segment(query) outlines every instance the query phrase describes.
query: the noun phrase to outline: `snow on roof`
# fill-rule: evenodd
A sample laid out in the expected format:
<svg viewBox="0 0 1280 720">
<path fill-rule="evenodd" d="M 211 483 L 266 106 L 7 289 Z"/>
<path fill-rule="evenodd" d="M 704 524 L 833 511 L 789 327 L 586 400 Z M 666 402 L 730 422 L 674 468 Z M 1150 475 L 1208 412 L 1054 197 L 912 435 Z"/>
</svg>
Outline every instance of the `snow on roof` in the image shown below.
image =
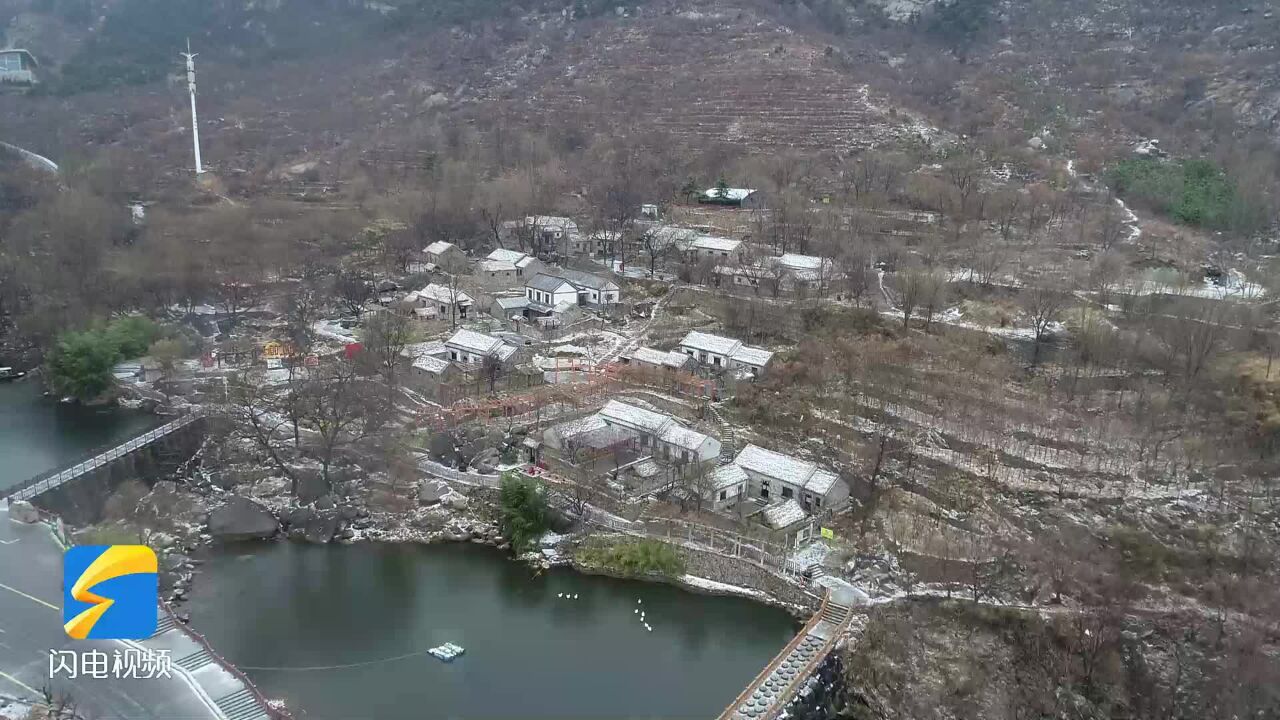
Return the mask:
<svg viewBox="0 0 1280 720">
<path fill-rule="evenodd" d="M 706 235 L 702 235 L 693 241 L 692 246 L 695 249 L 712 251 L 717 252 L 734 252 L 742 245 L 741 241 L 728 238 Z"/>
<path fill-rule="evenodd" d="M 767 507 L 761 512 L 766 524 L 775 529 L 788 527 L 805 519 L 807 515 L 796 499 L 789 499 Z"/>
<path fill-rule="evenodd" d="M 567 440 L 591 431 L 607 427 L 608 423 L 597 413 L 591 415 L 562 423 L 549 428 L 548 432 L 553 433 L 562 439 Z"/>
<path fill-rule="evenodd" d="M 755 189 L 729 188 L 725 189 L 725 194 L 722 196 L 719 188 L 713 187 L 705 191 L 705 197 L 713 199 L 719 199 L 724 198 L 736 201 L 740 201 L 744 200 L 756 191 Z"/>
<path fill-rule="evenodd" d="M 791 253 L 787 253 L 778 257 L 777 260 L 783 266 L 793 270 L 817 270 L 821 268 L 825 262 L 822 258 Z"/>
<path fill-rule="evenodd" d="M 516 347 L 503 343 L 496 349 L 495 354 L 498 360 L 505 362 L 509 360 L 517 353 L 518 349 Z"/>
<path fill-rule="evenodd" d="M 510 262 L 502 260 L 492 260 L 486 259 L 478 262 L 478 267 L 481 272 L 515 272 L 517 269 L 516 265 Z"/>
<path fill-rule="evenodd" d="M 525 253 L 513 250 L 499 248 L 492 251 L 485 259 L 510 263 L 518 268 L 523 268 L 536 259 Z"/>
<path fill-rule="evenodd" d="M 476 354 L 488 355 L 495 353 L 504 345 L 500 339 L 481 333 L 464 329 L 459 329 L 444 343 L 448 346 L 455 347 Z"/>
<path fill-rule="evenodd" d="M 432 243 L 423 250 L 424 254 L 430 254 L 437 255 L 442 254 L 451 249 L 457 249 L 454 244 L 444 241 L 437 241 Z"/>
<path fill-rule="evenodd" d="M 423 288 L 416 293 L 419 299 L 432 301 L 445 304 L 452 304 L 456 301 L 457 305 L 468 305 L 474 302 L 473 298 L 468 294 L 460 290 L 455 290 L 439 284 L 432 283 Z"/>
<path fill-rule="evenodd" d="M 717 491 L 726 489 L 735 485 L 744 484 L 748 481 L 748 477 L 745 471 L 739 466 L 735 464 L 728 464 L 719 467 L 711 474 L 711 485 L 713 489 Z"/>
<path fill-rule="evenodd" d="M 740 346 L 729 358 L 736 362 L 762 368 L 769 363 L 774 353 L 767 350 L 746 346 Z"/>
<path fill-rule="evenodd" d="M 445 354 L 447 351 L 443 343 L 437 340 L 418 343 L 406 344 L 401 351 L 401 355 L 410 358 L 418 358 L 424 356 L 437 356 Z"/>
<path fill-rule="evenodd" d="M 674 423 L 674 419 L 669 416 L 644 408 L 614 400 L 609 400 L 598 414 L 607 421 L 636 429 L 643 430 L 658 436 L 668 424 Z"/>
<path fill-rule="evenodd" d="M 607 278 L 585 272 L 569 269 L 561 269 L 554 274 L 560 277 L 579 288 L 588 288 L 600 291 L 620 288 L 617 284 Z"/>
<path fill-rule="evenodd" d="M 530 302 L 528 298 L 523 295 L 518 297 L 500 298 L 495 299 L 495 304 L 505 311 L 518 309 L 522 309 L 529 306 Z"/>
<path fill-rule="evenodd" d="M 529 216 L 524 219 L 526 224 L 535 226 L 541 228 L 555 228 L 559 229 L 576 228 L 576 224 L 571 218 L 556 216 Z"/>
<path fill-rule="evenodd" d="M 564 286 L 567 285 L 576 290 L 570 282 L 563 278 L 558 276 L 539 273 L 531 278 L 525 283 L 527 287 L 550 293 L 555 293 L 561 291 Z"/>
<path fill-rule="evenodd" d="M 717 445 L 717 454 L 719 443 L 709 436 L 683 426 L 675 422 L 671 422 L 658 437 L 663 441 L 674 446 L 693 451 L 699 450 L 704 444 L 714 441 Z"/>
<path fill-rule="evenodd" d="M 433 374 L 440 374 L 446 371 L 450 367 L 451 363 L 443 358 L 434 357 L 430 355 L 420 355 L 412 363 L 413 368 Z"/>
<path fill-rule="evenodd" d="M 749 471 L 796 486 L 817 494 L 824 494 L 829 491 L 838 478 L 833 474 L 821 469 L 813 463 L 800 460 L 794 457 L 749 444 L 738 455 L 732 462 Z"/>
<path fill-rule="evenodd" d="M 725 356 L 729 356 L 741 347 L 741 342 L 733 339 L 696 331 L 690 331 L 681 342 L 681 346 Z"/>
<path fill-rule="evenodd" d="M 646 347 L 639 347 L 627 355 L 631 360 L 660 366 L 665 364 L 667 360 L 667 353 Z"/>
<path fill-rule="evenodd" d="M 673 245 L 682 249 L 687 247 L 696 239 L 699 234 L 698 230 L 668 225 L 654 226 L 646 232 L 654 249 L 664 249 Z"/>
</svg>

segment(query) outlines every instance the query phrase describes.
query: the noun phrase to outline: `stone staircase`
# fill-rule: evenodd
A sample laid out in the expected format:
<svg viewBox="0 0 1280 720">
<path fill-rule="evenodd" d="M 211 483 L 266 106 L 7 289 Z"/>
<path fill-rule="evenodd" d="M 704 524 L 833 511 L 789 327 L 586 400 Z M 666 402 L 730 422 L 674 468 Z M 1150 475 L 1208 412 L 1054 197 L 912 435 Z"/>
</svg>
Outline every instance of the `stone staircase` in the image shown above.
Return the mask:
<svg viewBox="0 0 1280 720">
<path fill-rule="evenodd" d="M 721 444 L 721 453 L 718 461 L 721 466 L 730 464 L 737 454 L 737 443 L 736 434 L 733 428 L 725 419 L 715 404 L 708 405 L 718 427 Z"/>
<path fill-rule="evenodd" d="M 214 701 L 216 705 L 229 720 L 264 720 L 270 717 L 262 709 L 254 695 L 249 689 L 246 688 Z"/>
</svg>

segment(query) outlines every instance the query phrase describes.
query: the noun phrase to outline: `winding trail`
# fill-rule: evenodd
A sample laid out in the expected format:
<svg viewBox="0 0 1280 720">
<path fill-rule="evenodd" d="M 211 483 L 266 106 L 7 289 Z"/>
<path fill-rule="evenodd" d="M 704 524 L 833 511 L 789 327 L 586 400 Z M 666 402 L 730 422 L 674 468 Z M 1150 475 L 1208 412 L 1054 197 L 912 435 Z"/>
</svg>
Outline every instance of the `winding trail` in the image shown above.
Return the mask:
<svg viewBox="0 0 1280 720">
<path fill-rule="evenodd" d="M 51 160 L 43 156 L 30 151 L 7 142 L 0 141 L 0 147 L 17 155 L 29 165 L 34 168 L 47 171 L 57 175 L 60 171 L 59 166 Z"/>
</svg>

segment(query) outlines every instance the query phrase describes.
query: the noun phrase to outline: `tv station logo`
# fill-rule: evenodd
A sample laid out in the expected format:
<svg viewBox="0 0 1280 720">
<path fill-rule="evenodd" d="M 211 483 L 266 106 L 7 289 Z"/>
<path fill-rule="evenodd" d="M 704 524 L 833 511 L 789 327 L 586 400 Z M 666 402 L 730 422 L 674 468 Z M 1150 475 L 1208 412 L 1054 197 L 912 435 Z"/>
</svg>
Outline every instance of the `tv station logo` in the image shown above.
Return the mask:
<svg viewBox="0 0 1280 720">
<path fill-rule="evenodd" d="M 63 591 L 63 621 L 66 634 L 76 640 L 143 640 L 154 634 L 157 626 L 158 598 L 158 562 L 154 551 L 143 545 L 112 545 L 108 546 L 79 546 L 68 549 L 64 556 Z"/>
</svg>

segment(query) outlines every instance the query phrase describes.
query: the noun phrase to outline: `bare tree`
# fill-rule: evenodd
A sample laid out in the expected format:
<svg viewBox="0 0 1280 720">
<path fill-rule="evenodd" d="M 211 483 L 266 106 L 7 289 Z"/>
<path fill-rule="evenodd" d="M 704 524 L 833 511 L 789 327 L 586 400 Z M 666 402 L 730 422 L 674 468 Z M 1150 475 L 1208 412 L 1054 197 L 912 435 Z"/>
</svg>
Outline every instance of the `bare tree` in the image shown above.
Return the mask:
<svg viewBox="0 0 1280 720">
<path fill-rule="evenodd" d="M 1038 286 L 1023 290 L 1019 300 L 1033 335 L 1033 349 L 1032 366 L 1038 364 L 1040 356 L 1042 343 L 1050 328 L 1059 318 L 1070 297 L 1069 293 L 1062 289 L 1049 286 Z"/>
<path fill-rule="evenodd" d="M 365 323 L 363 335 L 364 352 L 376 363 L 378 371 L 386 385 L 388 407 L 392 406 L 397 385 L 397 374 L 401 364 L 404 360 L 403 353 L 412 338 L 412 327 L 407 317 L 396 312 L 377 312 Z"/>
<path fill-rule="evenodd" d="M 338 451 L 367 437 L 382 426 L 384 419 L 382 405 L 369 396 L 358 373 L 356 363 L 346 359 L 333 359 L 315 369 L 295 392 L 300 424 L 316 436 L 313 444 L 307 448 L 321 466 L 321 477 L 328 490 L 332 491 L 331 468 Z"/>
<path fill-rule="evenodd" d="M 361 272 L 352 270 L 343 270 L 336 276 L 334 284 L 334 293 L 340 299 L 347 310 L 358 318 L 362 315 L 365 309 L 365 304 L 372 295 L 373 291 L 373 286 L 367 275 Z"/>
</svg>

